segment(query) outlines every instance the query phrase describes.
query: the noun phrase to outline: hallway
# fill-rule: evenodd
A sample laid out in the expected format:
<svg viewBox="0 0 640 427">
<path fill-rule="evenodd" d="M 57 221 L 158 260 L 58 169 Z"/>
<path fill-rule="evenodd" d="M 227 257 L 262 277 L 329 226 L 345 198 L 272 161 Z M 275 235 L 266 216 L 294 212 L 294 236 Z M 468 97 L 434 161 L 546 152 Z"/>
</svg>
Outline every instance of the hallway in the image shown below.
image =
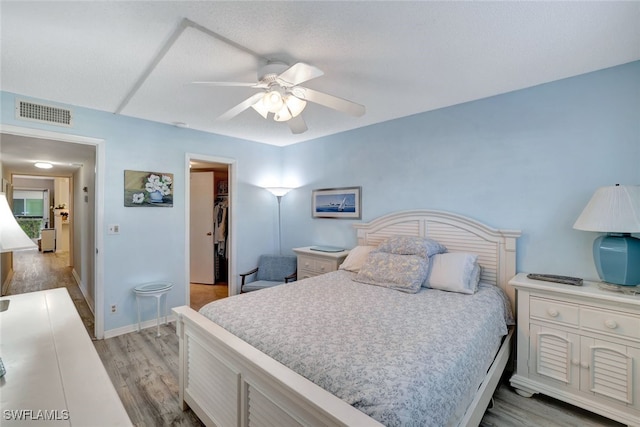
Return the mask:
<svg viewBox="0 0 640 427">
<path fill-rule="evenodd" d="M 13 259 L 14 273 L 8 287 L 7 295 L 13 295 L 63 287 L 66 287 L 72 299 L 90 337 L 94 339 L 94 316 L 72 274 L 72 267 L 68 266 L 69 252 L 49 252 L 43 253 L 35 250 L 17 251 L 13 253 Z"/>
</svg>

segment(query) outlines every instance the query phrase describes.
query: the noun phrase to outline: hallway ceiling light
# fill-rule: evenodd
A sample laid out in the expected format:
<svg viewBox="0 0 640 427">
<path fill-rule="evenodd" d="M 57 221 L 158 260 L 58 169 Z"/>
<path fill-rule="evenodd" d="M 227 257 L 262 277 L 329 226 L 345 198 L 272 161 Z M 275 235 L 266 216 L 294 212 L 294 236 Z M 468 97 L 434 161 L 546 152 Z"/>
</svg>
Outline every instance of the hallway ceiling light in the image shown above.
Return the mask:
<svg viewBox="0 0 640 427">
<path fill-rule="evenodd" d="M 42 169 L 50 169 L 54 166 L 50 163 L 46 162 L 37 162 L 33 165 L 36 167 Z"/>
</svg>

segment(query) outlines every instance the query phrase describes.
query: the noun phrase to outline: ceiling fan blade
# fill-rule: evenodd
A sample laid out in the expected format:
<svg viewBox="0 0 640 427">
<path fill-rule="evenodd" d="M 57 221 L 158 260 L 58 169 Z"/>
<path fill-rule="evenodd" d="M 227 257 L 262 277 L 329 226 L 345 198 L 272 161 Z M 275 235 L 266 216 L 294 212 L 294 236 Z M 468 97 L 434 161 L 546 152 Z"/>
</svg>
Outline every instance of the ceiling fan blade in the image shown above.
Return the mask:
<svg viewBox="0 0 640 427">
<path fill-rule="evenodd" d="M 293 95 L 299 98 L 331 108 L 353 116 L 362 116 L 366 110 L 363 105 L 321 92 L 312 89 L 301 87 L 297 87 L 292 90 Z"/>
<path fill-rule="evenodd" d="M 276 81 L 280 84 L 288 87 L 295 86 L 309 80 L 325 75 L 320 69 L 302 62 L 298 62 L 277 76 Z"/>
<path fill-rule="evenodd" d="M 257 102 L 262 98 L 264 94 L 260 92 L 253 95 L 234 107 L 227 111 L 216 119 L 219 121 L 225 121 L 231 119 L 245 110 L 250 107 Z"/>
<path fill-rule="evenodd" d="M 188 84 L 208 86 L 227 87 L 243 87 L 262 88 L 266 88 L 267 85 L 260 83 L 236 82 L 224 82 L 202 81 L 195 81 Z"/>
<path fill-rule="evenodd" d="M 299 134 L 303 133 L 308 130 L 307 126 L 301 114 L 300 114 L 295 117 L 291 118 L 287 123 L 289 124 L 290 129 L 293 134 Z"/>
</svg>

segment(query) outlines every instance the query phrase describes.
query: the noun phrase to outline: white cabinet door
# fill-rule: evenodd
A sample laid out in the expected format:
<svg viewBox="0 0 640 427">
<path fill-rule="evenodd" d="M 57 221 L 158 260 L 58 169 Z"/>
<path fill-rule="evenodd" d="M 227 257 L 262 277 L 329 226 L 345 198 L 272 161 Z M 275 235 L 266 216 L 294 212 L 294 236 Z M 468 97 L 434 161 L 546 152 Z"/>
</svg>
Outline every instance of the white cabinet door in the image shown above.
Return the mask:
<svg viewBox="0 0 640 427">
<path fill-rule="evenodd" d="M 578 335 L 534 324 L 530 324 L 530 333 L 529 377 L 560 388 L 568 388 L 578 390 L 580 385 L 580 339 Z"/>
<path fill-rule="evenodd" d="M 215 280 L 214 273 L 214 252 L 213 219 L 214 191 L 214 177 L 213 172 L 192 172 L 190 186 L 190 279 L 191 283 L 214 284 Z"/>
<path fill-rule="evenodd" d="M 638 350 L 622 345 L 586 337 L 581 337 L 582 372 L 581 387 L 582 391 L 589 392 L 611 399 L 618 403 L 632 405 L 637 404 L 634 398 L 634 374 L 636 383 L 638 373 L 634 371 L 634 359 L 637 367 L 638 361 Z"/>
</svg>

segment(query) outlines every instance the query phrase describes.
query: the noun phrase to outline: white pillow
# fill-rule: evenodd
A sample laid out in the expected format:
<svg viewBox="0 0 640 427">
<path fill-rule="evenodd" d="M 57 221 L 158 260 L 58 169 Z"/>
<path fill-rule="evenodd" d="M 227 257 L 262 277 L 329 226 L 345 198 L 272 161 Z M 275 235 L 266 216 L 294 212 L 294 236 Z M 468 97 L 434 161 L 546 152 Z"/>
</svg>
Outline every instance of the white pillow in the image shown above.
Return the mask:
<svg viewBox="0 0 640 427">
<path fill-rule="evenodd" d="M 452 253 L 437 254 L 430 257 L 430 271 L 425 283 L 428 287 L 453 292 L 457 292 L 467 294 L 472 294 L 476 292 L 480 274 L 480 268 L 477 262 L 477 254 L 450 252 Z"/>
<path fill-rule="evenodd" d="M 365 262 L 370 252 L 377 248 L 374 246 L 357 246 L 351 250 L 346 258 L 343 262 L 339 267 L 339 269 L 355 272 L 359 272 L 362 266 Z"/>
</svg>

